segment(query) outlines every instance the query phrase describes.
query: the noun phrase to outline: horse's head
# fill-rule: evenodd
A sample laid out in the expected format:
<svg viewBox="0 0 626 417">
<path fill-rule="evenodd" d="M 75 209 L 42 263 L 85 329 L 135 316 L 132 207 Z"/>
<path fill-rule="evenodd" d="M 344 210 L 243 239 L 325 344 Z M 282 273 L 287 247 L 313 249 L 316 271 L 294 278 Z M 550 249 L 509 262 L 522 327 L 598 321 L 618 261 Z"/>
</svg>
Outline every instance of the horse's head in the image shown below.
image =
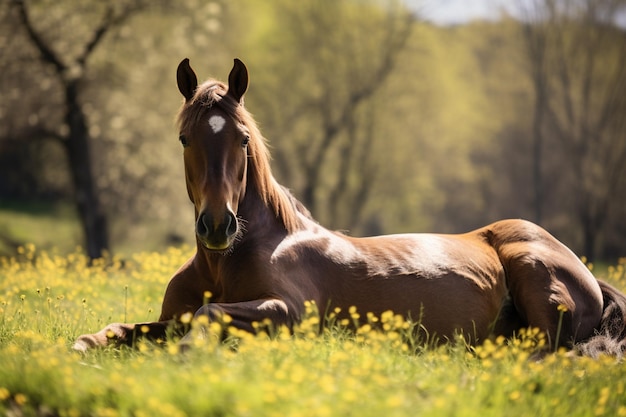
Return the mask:
<svg viewBox="0 0 626 417">
<path fill-rule="evenodd" d="M 244 64 L 236 59 L 228 79 L 228 86 L 215 81 L 198 86 L 197 78 L 187 58 L 178 65 L 177 78 L 178 87 L 185 99 L 181 113 L 180 140 L 184 149 L 184 163 L 187 189 L 190 198 L 195 207 L 197 240 L 206 248 L 215 251 L 224 251 L 231 247 L 240 232 L 240 227 L 237 215 L 239 205 L 245 194 L 247 174 L 249 132 L 241 120 L 237 119 L 237 107 L 242 106 L 243 97 L 248 85 L 248 73 Z"/>
</svg>

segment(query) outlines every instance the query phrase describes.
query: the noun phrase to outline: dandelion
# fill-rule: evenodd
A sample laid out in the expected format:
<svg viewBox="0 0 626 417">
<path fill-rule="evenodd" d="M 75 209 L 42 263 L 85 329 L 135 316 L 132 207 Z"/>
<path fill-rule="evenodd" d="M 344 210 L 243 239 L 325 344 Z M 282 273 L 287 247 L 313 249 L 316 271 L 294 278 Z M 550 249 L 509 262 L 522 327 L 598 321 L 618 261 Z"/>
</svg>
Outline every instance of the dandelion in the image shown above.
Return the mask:
<svg viewBox="0 0 626 417">
<path fill-rule="evenodd" d="M 437 397 L 436 399 L 435 397 L 434 404 L 435 408 L 436 408 L 440 409 L 444 407 L 446 403 L 446 399 L 442 397 Z"/>
<path fill-rule="evenodd" d="M 521 392 L 516 390 L 510 393 L 509 398 L 512 401 L 516 401 L 520 399 L 521 397 Z"/>
<path fill-rule="evenodd" d="M 17 393 L 14 397 L 15 404 L 16 403 L 18 406 L 22 406 L 27 403 L 28 399 L 26 395 L 21 393 Z"/>
<path fill-rule="evenodd" d="M 609 398 L 610 392 L 609 388 L 608 387 L 604 387 L 600 390 L 600 394 L 598 400 L 598 405 L 602 406 L 606 405 L 607 402 Z"/>
<path fill-rule="evenodd" d="M 68 417 L 80 417 L 81 413 L 78 409 L 74 408 L 69 408 L 66 413 Z"/>
<path fill-rule="evenodd" d="M 386 399 L 386 405 L 389 407 L 393 408 L 398 407 L 402 405 L 404 399 L 402 395 L 398 393 L 397 394 L 393 394 Z"/>
<path fill-rule="evenodd" d="M 324 374 L 317 381 L 318 385 L 324 393 L 329 394 L 333 393 L 336 391 L 337 387 L 336 381 L 334 377 L 334 376 L 328 374 Z"/>
<path fill-rule="evenodd" d="M 341 393 L 341 397 L 343 401 L 350 403 L 351 403 L 355 402 L 358 398 L 358 396 L 356 392 L 350 390 L 346 390 Z"/>
<path fill-rule="evenodd" d="M 357 308 L 355 306 L 351 306 L 349 309 L 349 313 L 351 317 L 354 321 L 356 321 L 360 318 L 360 314 L 357 312 Z"/>
<path fill-rule="evenodd" d="M 209 325 L 209 320 L 208 316 L 204 315 L 201 315 L 195 319 L 195 321 L 196 325 L 204 327 Z"/>
<path fill-rule="evenodd" d="M 370 324 L 365 324 L 359 328 L 357 332 L 359 334 L 366 334 L 372 331 L 372 328 Z"/>
<path fill-rule="evenodd" d="M 191 322 L 193 318 L 193 314 L 189 312 L 182 314 L 180 318 L 181 323 L 186 324 L 192 323 Z"/>
<path fill-rule="evenodd" d="M 115 417 L 119 415 L 119 413 L 114 409 L 110 407 L 106 407 L 104 408 L 96 409 L 95 411 L 95 415 L 101 417 Z"/>
<path fill-rule="evenodd" d="M 138 344 L 137 342 L 137 347 L 138 351 L 142 353 L 146 353 L 149 349 L 149 347 L 147 343 L 142 340 L 140 340 Z"/>
<path fill-rule="evenodd" d="M 445 387 L 445 393 L 452 396 L 456 394 L 457 394 L 458 388 L 457 386 L 453 384 L 450 384 Z"/>
<path fill-rule="evenodd" d="M 99 329 L 127 313 L 130 321 L 140 321 L 159 306 L 170 272 L 189 255 L 178 249 L 162 254 L 136 254 L 121 272 L 118 266 L 95 265 L 87 269 L 83 255 L 53 258 L 37 253 L 34 262 L 26 262 L 25 257 L 12 261 L 0 259 L 0 367 L 6 375 L 16 375 L 23 369 L 37 377 L 42 372 L 53 377 L 61 392 L 77 392 L 77 397 L 107 398 L 110 392 L 119 402 L 98 402 L 88 405 L 77 402 L 74 408 L 58 409 L 60 415 L 150 415 L 205 415 L 226 404 L 235 415 L 260 415 L 271 407 L 273 415 L 343 415 L 348 409 L 355 414 L 408 414 L 420 402 L 433 414 L 453 413 L 460 404 L 478 405 L 485 390 L 495 391 L 499 399 L 523 412 L 540 401 L 543 408 L 569 407 L 574 399 L 584 394 L 592 400 L 586 414 L 626 417 L 626 406 L 621 399 L 626 389 L 621 364 L 608 357 L 593 359 L 549 355 L 540 362 L 528 361 L 529 350 L 554 342 L 537 329 L 526 329 L 512 339 L 497 337 L 475 348 L 466 349 L 462 337 L 457 345 L 439 349 L 419 350 L 412 332 L 420 327 L 391 311 L 378 315 L 363 311 L 355 323 L 356 309 L 331 309 L 326 326 L 322 331 L 318 309 L 309 301 L 303 322 L 293 330 L 261 322 L 254 325 L 259 331 L 265 324 L 270 331 L 253 335 L 234 329 L 225 343 L 220 342 L 228 319 L 209 322 L 208 316 L 186 316 L 194 343 L 200 347 L 191 353 L 192 363 L 180 360 L 179 346 L 167 337 L 156 350 L 152 342 L 137 342 L 138 350 L 106 349 L 92 355 L 66 357 L 68 343 L 85 330 Z M 16 392 L 24 392 L 18 375 L 0 381 L 0 408 L 15 404 Z M 196 398 L 182 405 L 180 395 L 168 393 L 199 385 L 216 393 L 215 399 Z M 16 398 L 26 402 L 20 409 L 27 410 L 38 397 L 47 400 L 45 388 L 39 392 L 22 394 Z M 124 305 L 119 276 L 129 276 L 128 304 Z M 615 282 L 624 282 L 624 262 L 610 270 Z M 566 306 L 552 306 L 557 314 L 568 314 Z M 340 317 L 353 331 L 347 332 L 339 326 Z M 149 328 L 139 325 L 136 332 L 146 332 Z M 56 399 L 52 390 L 49 405 Z M 241 394 L 234 391 L 244 383 Z M 417 350 L 420 355 L 406 355 Z"/>
</svg>

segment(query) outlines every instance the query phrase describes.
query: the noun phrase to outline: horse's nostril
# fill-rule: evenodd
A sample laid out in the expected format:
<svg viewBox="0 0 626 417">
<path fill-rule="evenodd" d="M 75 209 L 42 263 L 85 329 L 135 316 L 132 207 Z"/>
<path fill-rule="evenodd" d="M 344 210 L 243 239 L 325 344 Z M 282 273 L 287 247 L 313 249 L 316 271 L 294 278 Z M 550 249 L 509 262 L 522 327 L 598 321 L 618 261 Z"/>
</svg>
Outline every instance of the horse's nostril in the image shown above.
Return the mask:
<svg viewBox="0 0 626 417">
<path fill-rule="evenodd" d="M 210 233 L 212 229 L 211 221 L 210 220 L 209 216 L 204 213 L 201 213 L 198 218 L 196 226 L 196 233 L 200 236 L 207 237 Z"/>
<path fill-rule="evenodd" d="M 224 224 L 225 224 L 225 233 L 229 238 L 237 233 L 237 221 L 235 216 L 232 212 L 228 211 L 226 215 Z"/>
<path fill-rule="evenodd" d="M 228 209 L 221 222 L 217 223 L 215 222 L 213 217 L 208 213 L 200 213 L 196 223 L 196 234 L 206 245 L 220 247 L 220 248 L 226 244 L 230 244 L 231 239 L 235 236 L 238 231 L 238 226 L 235 214 Z"/>
</svg>

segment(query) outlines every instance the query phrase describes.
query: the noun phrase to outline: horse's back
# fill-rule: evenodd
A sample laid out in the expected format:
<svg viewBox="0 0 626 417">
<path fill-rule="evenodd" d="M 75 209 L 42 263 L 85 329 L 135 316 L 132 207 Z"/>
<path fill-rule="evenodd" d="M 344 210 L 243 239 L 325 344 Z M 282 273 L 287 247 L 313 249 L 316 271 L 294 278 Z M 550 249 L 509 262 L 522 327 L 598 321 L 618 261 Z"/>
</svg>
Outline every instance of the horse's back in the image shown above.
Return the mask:
<svg viewBox="0 0 626 417">
<path fill-rule="evenodd" d="M 591 335 L 600 320 L 603 306 L 602 294 L 598 282 L 588 269 L 572 251 L 541 227 L 531 222 L 520 220 L 502 220 L 478 230 L 487 236 L 497 253 L 506 273 L 507 288 L 522 322 L 547 332 L 553 344 L 558 338 L 559 344 L 586 339 Z M 561 335 L 557 333 L 561 321 Z"/>
<path fill-rule="evenodd" d="M 521 220 L 504 220 L 464 234 L 453 235 L 437 234 L 407 234 L 360 238 L 353 238 L 325 230 L 317 225 L 290 236 L 275 249 L 271 262 L 277 269 L 286 271 L 284 281 L 290 283 L 288 293 L 311 294 L 321 308 L 341 307 L 344 311 L 355 305 L 361 313 L 371 312 L 377 314 L 390 310 L 418 320 L 429 332 L 445 339 L 453 336 L 455 331 L 460 330 L 473 341 L 482 340 L 491 333 L 508 335 L 524 326 L 537 327 L 546 332 L 553 343 L 559 338 L 559 344 L 589 337 L 599 323 L 603 305 L 602 295 L 597 281 L 577 256 L 540 226 Z M 562 325 L 561 334 L 557 335 L 560 321 Z"/>
<path fill-rule="evenodd" d="M 311 257 L 311 268 L 317 270 L 326 262 L 331 262 L 337 266 L 334 273 L 321 275 L 318 282 L 327 298 L 320 301 L 323 305 L 339 306 L 344 310 L 354 304 L 362 313 L 371 312 L 378 315 L 387 310 L 410 317 L 419 322 L 429 335 L 445 340 L 453 337 L 456 331 L 462 331 L 469 341 L 483 340 L 490 332 L 506 293 L 503 269 L 495 252 L 481 235 L 401 234 L 362 238 L 351 238 L 335 235 L 342 242 L 328 245 L 325 253 L 319 258 Z M 328 272 L 334 268 L 325 268 Z"/>
</svg>

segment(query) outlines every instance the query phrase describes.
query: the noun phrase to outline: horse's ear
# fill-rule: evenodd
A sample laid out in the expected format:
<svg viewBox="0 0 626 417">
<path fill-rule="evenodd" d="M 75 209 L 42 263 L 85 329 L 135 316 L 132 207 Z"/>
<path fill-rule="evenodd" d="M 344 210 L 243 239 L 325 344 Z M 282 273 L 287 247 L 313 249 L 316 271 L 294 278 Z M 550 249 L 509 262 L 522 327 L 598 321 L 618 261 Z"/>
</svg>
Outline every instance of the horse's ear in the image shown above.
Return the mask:
<svg viewBox="0 0 626 417">
<path fill-rule="evenodd" d="M 177 69 L 177 82 L 179 90 L 185 98 L 189 102 L 193 96 L 195 91 L 198 84 L 196 75 L 189 63 L 189 59 L 187 58 L 182 60 Z"/>
<path fill-rule="evenodd" d="M 228 80 L 228 91 L 227 95 L 231 96 L 237 102 L 241 102 L 243 96 L 247 90 L 248 86 L 248 72 L 246 67 L 243 62 L 236 58 L 235 57 L 233 67 L 229 75 Z"/>
</svg>

